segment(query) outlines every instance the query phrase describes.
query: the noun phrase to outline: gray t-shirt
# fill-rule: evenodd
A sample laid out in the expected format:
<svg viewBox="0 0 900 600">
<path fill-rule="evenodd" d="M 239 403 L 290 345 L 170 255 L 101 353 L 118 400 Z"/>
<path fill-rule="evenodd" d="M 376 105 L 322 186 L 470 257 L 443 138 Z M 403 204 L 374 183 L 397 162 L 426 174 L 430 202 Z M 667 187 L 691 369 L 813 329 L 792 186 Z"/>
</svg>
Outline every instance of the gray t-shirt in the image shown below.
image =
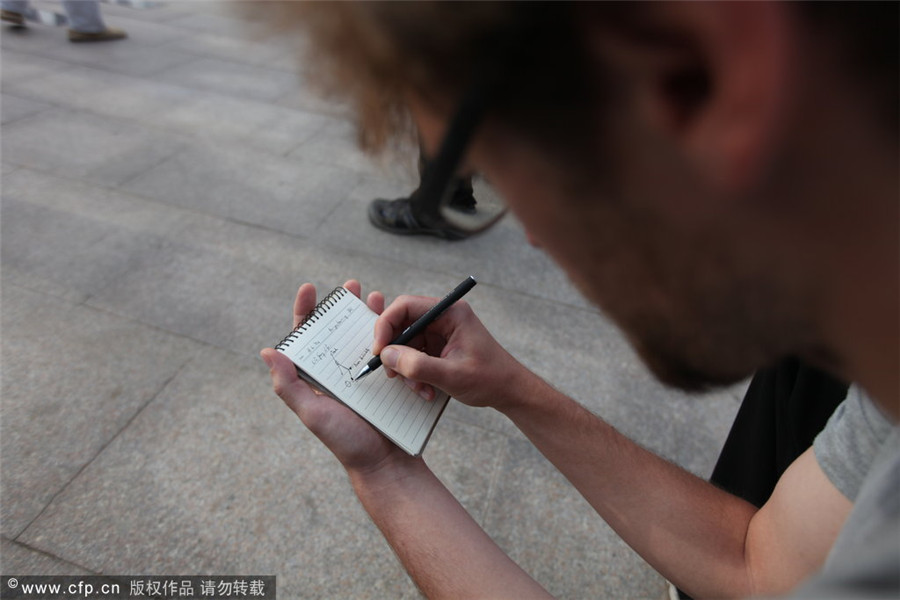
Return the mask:
<svg viewBox="0 0 900 600">
<path fill-rule="evenodd" d="M 825 473 L 841 492 L 854 502 L 854 506 L 835 543 L 821 572 L 796 591 L 791 597 L 825 599 L 870 598 L 900 598 L 900 427 L 893 425 L 857 389 L 855 395 L 852 391 L 814 442 L 814 452 Z"/>
<path fill-rule="evenodd" d="M 821 432 L 814 440 L 813 447 L 818 464 L 829 479 L 841 493 L 851 501 L 855 501 L 859 490 L 871 467 L 880 448 L 891 432 L 892 424 L 856 384 L 849 387 L 846 399 L 839 405 Z"/>
</svg>

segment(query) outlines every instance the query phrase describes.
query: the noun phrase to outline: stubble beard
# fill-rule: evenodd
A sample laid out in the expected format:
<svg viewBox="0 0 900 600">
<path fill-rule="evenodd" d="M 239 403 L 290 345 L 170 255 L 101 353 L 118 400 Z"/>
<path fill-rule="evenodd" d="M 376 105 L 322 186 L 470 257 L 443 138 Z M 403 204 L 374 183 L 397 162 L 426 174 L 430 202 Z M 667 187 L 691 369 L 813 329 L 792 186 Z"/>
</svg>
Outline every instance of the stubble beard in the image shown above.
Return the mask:
<svg viewBox="0 0 900 600">
<path fill-rule="evenodd" d="M 679 239 L 675 236 L 623 227 L 621 239 L 595 246 L 593 254 L 582 258 L 588 269 L 566 268 L 576 286 L 621 328 L 646 366 L 664 384 L 686 391 L 702 391 L 736 383 L 788 355 L 812 358 L 821 365 L 827 362 L 829 354 L 817 340 L 815 321 L 817 295 L 799 278 L 782 270 L 779 264 L 763 264 L 757 256 L 744 257 L 718 234 L 705 239 Z"/>
</svg>

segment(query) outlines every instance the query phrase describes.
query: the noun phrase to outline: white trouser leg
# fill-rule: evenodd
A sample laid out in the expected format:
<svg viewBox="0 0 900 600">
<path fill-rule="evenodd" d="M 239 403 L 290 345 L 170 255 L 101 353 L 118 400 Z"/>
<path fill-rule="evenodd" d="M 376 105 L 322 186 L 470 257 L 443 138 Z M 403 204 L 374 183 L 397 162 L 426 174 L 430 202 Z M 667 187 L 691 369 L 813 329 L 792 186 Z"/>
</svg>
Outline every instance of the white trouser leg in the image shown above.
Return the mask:
<svg viewBox="0 0 900 600">
<path fill-rule="evenodd" d="M 25 15 L 28 7 L 28 0 L 3 0 L 0 3 L 0 7 L 5 10 Z"/>
<path fill-rule="evenodd" d="M 69 27 L 74 30 L 85 33 L 98 33 L 104 31 L 106 27 L 103 21 L 100 12 L 98 0 L 61 0 L 69 21 Z"/>
</svg>

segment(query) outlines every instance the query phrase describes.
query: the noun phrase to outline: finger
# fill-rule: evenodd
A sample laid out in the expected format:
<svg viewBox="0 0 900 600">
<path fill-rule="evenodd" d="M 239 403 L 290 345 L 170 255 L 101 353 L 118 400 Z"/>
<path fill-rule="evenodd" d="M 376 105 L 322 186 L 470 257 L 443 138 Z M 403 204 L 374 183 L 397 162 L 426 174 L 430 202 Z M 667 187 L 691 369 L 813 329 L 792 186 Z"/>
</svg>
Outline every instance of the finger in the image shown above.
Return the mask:
<svg viewBox="0 0 900 600">
<path fill-rule="evenodd" d="M 367 304 L 370 309 L 374 312 L 379 315 L 383 312 L 385 299 L 383 294 L 377 291 L 373 291 L 368 295 L 367 300 Z"/>
<path fill-rule="evenodd" d="M 308 385 L 298 377 L 296 369 L 290 359 L 272 348 L 267 348 L 260 351 L 260 356 L 269 368 L 275 392 L 290 408 L 299 415 L 303 398 L 313 393 Z"/>
<path fill-rule="evenodd" d="M 305 283 L 298 289 L 293 308 L 293 327 L 296 328 L 309 312 L 315 307 L 316 301 L 316 291 L 315 286 L 309 283 Z"/>
<path fill-rule="evenodd" d="M 361 297 L 361 285 L 359 281 L 354 279 L 351 279 L 344 283 L 343 287 L 358 297 Z"/>
<path fill-rule="evenodd" d="M 428 337 L 433 337 L 425 334 L 420 334 L 411 339 L 406 345 L 410 348 L 424 352 L 434 356 L 440 356 L 441 351 L 446 342 L 442 336 L 433 336 L 440 338 L 438 342 L 428 343 Z M 399 375 L 392 369 L 384 366 L 384 370 L 388 378 L 392 378 Z"/>
<path fill-rule="evenodd" d="M 438 300 L 434 298 L 404 295 L 399 297 L 384 310 L 376 322 L 374 339 L 372 351 L 377 354 L 407 326 L 429 310 Z"/>
<path fill-rule="evenodd" d="M 448 371 L 445 361 L 439 358 L 430 356 L 415 349 L 404 346 L 387 346 L 381 353 L 381 358 L 384 366 L 394 371 L 406 379 L 422 384 L 426 384 L 440 388 L 445 388 L 442 383 L 448 375 Z M 422 389 L 421 385 L 417 390 Z"/>
<path fill-rule="evenodd" d="M 429 325 L 426 334 L 430 336 L 438 336 L 447 337 L 463 323 L 475 315 L 467 301 L 463 299 L 458 301 L 452 305 L 441 315 Z"/>
<path fill-rule="evenodd" d="M 304 381 L 298 377 L 293 363 L 285 356 L 271 348 L 261 350 L 260 355 L 269 367 L 275 392 L 312 432 L 317 435 L 327 423 L 330 418 L 329 414 L 334 408 L 334 401 L 329 397 L 318 393 Z"/>
<path fill-rule="evenodd" d="M 423 382 L 417 382 L 400 376 L 404 384 L 425 400 L 433 400 L 436 394 L 434 387 Z"/>
</svg>

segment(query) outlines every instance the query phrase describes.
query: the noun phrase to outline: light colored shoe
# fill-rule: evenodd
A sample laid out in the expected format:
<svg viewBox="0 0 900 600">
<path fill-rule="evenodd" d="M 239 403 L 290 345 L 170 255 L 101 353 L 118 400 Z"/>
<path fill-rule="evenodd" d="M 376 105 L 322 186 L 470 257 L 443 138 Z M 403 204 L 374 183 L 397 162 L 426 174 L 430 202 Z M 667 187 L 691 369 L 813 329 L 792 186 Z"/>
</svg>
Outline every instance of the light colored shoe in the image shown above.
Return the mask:
<svg viewBox="0 0 900 600">
<path fill-rule="evenodd" d="M 664 600 L 680 600 L 679 592 L 675 585 L 670 582 L 666 580 L 666 588 L 664 598 Z"/>
<path fill-rule="evenodd" d="M 25 27 L 25 18 L 23 14 L 16 12 L 8 10 L 0 10 L 0 19 L 10 23 L 15 27 L 21 28 Z"/>
<path fill-rule="evenodd" d="M 81 32 L 73 29 L 69 29 L 68 36 L 70 42 L 94 42 L 118 40 L 127 38 L 127 33 L 121 29 L 111 27 L 107 27 L 106 29 L 100 32 L 93 33 Z"/>
</svg>

